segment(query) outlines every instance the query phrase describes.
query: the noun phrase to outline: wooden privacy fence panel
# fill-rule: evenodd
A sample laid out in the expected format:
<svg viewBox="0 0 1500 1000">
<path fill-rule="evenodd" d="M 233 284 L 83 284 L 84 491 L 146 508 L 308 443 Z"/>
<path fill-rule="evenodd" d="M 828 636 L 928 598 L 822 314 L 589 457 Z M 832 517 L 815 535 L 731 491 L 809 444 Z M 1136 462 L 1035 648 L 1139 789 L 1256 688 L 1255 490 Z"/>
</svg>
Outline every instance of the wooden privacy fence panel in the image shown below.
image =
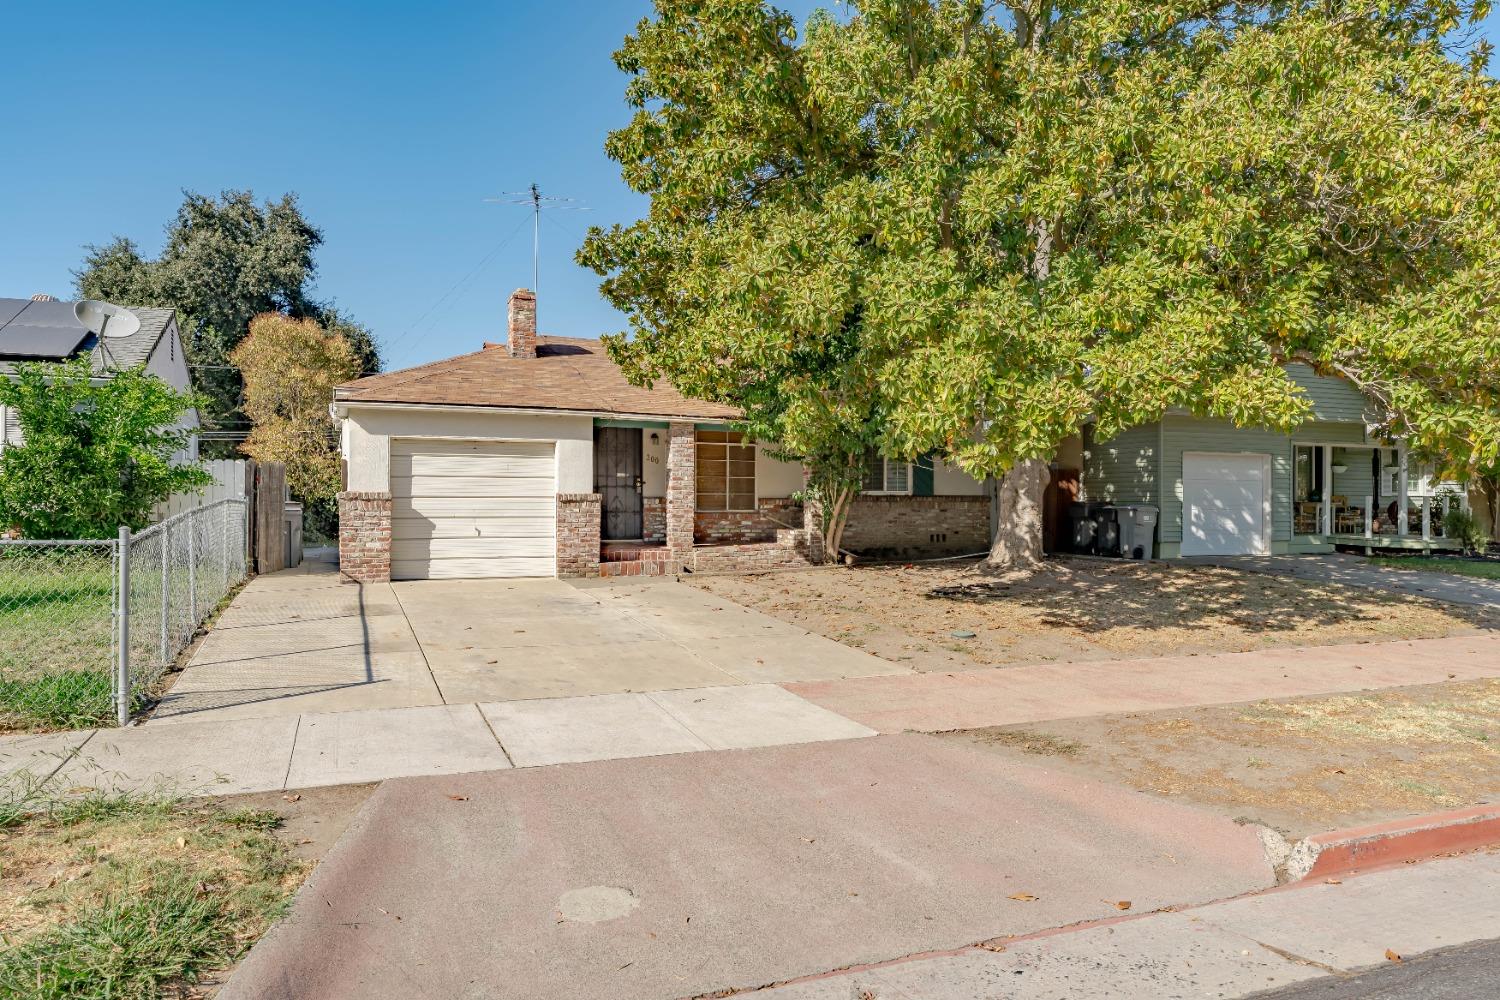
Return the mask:
<svg viewBox="0 0 1500 1000">
<path fill-rule="evenodd" d="M 285 476 L 285 466 L 281 463 L 251 463 L 253 490 L 251 500 L 252 550 L 256 573 L 270 573 L 286 568 L 286 534 L 285 505 L 288 499 Z"/>
<path fill-rule="evenodd" d="M 214 481 L 200 494 L 176 494 L 159 504 L 154 511 L 155 520 L 159 521 L 191 509 L 209 505 L 224 499 L 244 499 L 248 496 L 251 461 L 244 459 L 219 459 L 202 462 L 202 467 L 212 475 Z"/>
</svg>

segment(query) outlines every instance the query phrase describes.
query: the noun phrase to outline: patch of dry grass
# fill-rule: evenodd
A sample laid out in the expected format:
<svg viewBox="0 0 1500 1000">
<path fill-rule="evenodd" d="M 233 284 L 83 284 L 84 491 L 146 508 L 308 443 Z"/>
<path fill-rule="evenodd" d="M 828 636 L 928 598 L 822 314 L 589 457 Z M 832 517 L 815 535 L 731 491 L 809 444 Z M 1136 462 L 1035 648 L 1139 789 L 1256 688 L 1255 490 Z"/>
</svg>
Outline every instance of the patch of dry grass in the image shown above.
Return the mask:
<svg viewBox="0 0 1500 1000">
<path fill-rule="evenodd" d="M 278 821 L 274 814 L 119 795 L 97 795 L 79 800 L 42 803 L 40 812 L 12 813 L 0 836 L 0 928 L 4 929 L 0 968 L 0 998 L 59 997 L 142 998 L 188 994 L 188 986 L 206 973 L 228 965 L 271 925 L 307 871 L 271 832 Z"/>
<path fill-rule="evenodd" d="M 1500 792 L 1500 679 L 1410 687 L 1367 694 L 1318 697 L 1058 721 L 1007 730 L 977 730 L 947 735 L 999 753 L 1052 743 L 1080 745 L 1078 753 L 1064 756 L 1055 764 L 1138 790 L 1213 808 L 1236 818 L 1252 819 L 1297 835 L 1494 800 Z"/>
<path fill-rule="evenodd" d="M 1490 609 L 1448 606 L 1423 598 L 1211 566 L 1065 558 L 1050 560 L 1042 571 L 1026 578 L 994 579 L 977 573 L 973 564 L 862 566 L 797 573 L 691 578 L 690 584 L 920 671 L 1050 660 L 1117 658 L 1246 650 L 1269 647 L 1440 637 L 1500 625 L 1500 616 Z M 975 632 L 973 639 L 954 640 L 953 632 Z"/>
</svg>

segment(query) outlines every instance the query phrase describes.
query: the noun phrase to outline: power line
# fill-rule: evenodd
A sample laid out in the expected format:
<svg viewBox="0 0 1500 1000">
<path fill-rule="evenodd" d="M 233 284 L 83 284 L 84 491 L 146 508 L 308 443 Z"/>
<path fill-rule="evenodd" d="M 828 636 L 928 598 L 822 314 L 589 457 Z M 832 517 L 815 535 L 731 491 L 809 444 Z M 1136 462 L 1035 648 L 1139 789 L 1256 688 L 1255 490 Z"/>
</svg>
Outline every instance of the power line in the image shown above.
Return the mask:
<svg viewBox="0 0 1500 1000">
<path fill-rule="evenodd" d="M 512 230 L 479 261 L 470 272 L 456 282 L 426 310 L 401 334 L 384 344 L 385 350 L 389 352 L 398 344 L 417 331 L 420 326 L 440 305 L 451 297 L 460 287 L 470 282 L 523 228 L 526 220 L 523 220 Z"/>
</svg>

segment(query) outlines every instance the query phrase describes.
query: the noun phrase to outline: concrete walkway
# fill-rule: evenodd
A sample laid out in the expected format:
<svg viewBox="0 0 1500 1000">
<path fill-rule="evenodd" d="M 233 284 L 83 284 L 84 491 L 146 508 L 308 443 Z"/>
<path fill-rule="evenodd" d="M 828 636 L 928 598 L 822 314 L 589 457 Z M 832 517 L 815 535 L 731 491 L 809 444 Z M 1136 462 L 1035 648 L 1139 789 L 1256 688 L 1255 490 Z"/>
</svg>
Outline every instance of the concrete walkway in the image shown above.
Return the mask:
<svg viewBox="0 0 1500 1000">
<path fill-rule="evenodd" d="M 1247 652 L 1123 660 L 1036 664 L 1004 668 L 786 684 L 786 688 L 839 714 L 883 732 L 919 731 L 932 732 L 1101 715 L 1376 689 L 1500 676 L 1500 633 L 1487 633 L 1449 638 L 1260 650 Z"/>
<path fill-rule="evenodd" d="M 1425 597 L 1445 602 L 1483 607 L 1500 608 L 1500 581 L 1437 572 L 1396 569 L 1375 564 L 1362 556 L 1346 553 L 1321 555 L 1249 556 L 1198 556 L 1184 558 L 1182 562 L 1223 566 L 1229 568 L 1287 576 L 1324 583 L 1335 583 Z"/>
<path fill-rule="evenodd" d="M 867 996 L 887 1000 L 964 1000 L 1002 996 L 1010 1000 L 1115 1000 L 1120 997 L 1245 997 L 1298 982 L 1336 985 L 1353 971 L 1394 966 L 1388 952 L 1408 961 L 1424 953 L 1500 936 L 1500 854 L 1480 853 L 1350 877 L 1337 884 L 1316 883 L 1171 913 L 1159 913 L 938 956 L 913 958 L 853 972 L 836 972 L 788 985 L 741 994 L 749 1000 L 838 1000 Z M 1372 976 L 1361 989 L 1338 996 L 1416 996 L 1401 989 L 1383 989 L 1381 976 Z M 1426 996 L 1494 995 L 1450 992 Z M 1324 996 L 1322 991 L 1309 990 L 1296 996 Z"/>
<path fill-rule="evenodd" d="M 221 994 L 221 1000 L 403 1000 L 474 997 L 538 1000 L 667 1000 L 756 987 L 839 968 L 1118 914 L 1116 900 L 1128 899 L 1142 911 L 1211 900 L 1266 886 L 1274 880 L 1253 829 L 1181 805 L 981 753 L 926 736 L 904 735 L 803 746 L 593 763 L 383 784 L 299 894 L 290 917 L 258 944 Z"/>
<path fill-rule="evenodd" d="M 471 705 L 447 705 L 278 716 L 0 738 L 0 775 L 23 770 L 59 789 L 149 790 L 180 795 L 223 794 L 369 782 L 414 775 L 442 775 L 562 763 L 865 737 L 874 733 L 771 684 L 742 686 Z"/>
<path fill-rule="evenodd" d="M 253 579 L 219 618 L 153 716 L 150 724 L 254 718 L 403 707 L 449 705 L 904 673 L 909 670 L 671 580 L 578 588 L 554 579 L 430 581 L 359 585 L 342 581 L 328 564 L 308 564 L 299 572 L 279 573 Z"/>
</svg>

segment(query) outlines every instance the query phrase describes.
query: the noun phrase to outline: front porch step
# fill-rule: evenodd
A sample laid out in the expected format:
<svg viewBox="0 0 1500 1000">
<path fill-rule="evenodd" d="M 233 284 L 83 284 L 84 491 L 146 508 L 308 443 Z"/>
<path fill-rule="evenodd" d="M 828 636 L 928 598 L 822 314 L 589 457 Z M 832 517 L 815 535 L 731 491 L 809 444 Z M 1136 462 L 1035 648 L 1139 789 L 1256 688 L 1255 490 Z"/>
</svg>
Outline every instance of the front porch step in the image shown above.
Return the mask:
<svg viewBox="0 0 1500 1000">
<path fill-rule="evenodd" d="M 671 551 L 665 544 L 632 541 L 622 542 L 606 542 L 601 543 L 600 556 L 600 577 L 634 576 L 655 576 L 670 575 L 675 568 L 671 556 Z"/>
<path fill-rule="evenodd" d="M 599 577 L 656 576 L 668 576 L 673 574 L 674 568 L 670 561 L 648 560 L 634 560 L 630 561 L 601 561 L 599 569 Z"/>
</svg>

